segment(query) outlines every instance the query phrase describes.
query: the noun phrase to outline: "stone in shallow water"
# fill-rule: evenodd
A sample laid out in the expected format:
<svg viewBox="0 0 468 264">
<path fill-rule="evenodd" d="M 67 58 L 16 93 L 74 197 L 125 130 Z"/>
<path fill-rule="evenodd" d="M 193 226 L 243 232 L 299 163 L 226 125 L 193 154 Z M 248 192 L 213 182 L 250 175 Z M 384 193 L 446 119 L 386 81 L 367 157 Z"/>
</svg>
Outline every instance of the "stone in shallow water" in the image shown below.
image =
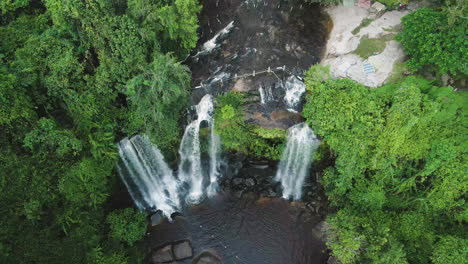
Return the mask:
<svg viewBox="0 0 468 264">
<path fill-rule="evenodd" d="M 153 253 L 152 260 L 154 264 L 156 264 L 173 261 L 174 259 L 172 253 L 171 245 L 168 245 L 164 247 L 159 249 Z"/>
<path fill-rule="evenodd" d="M 190 258 L 193 256 L 193 251 L 189 241 L 184 241 L 173 245 L 173 249 L 174 255 L 176 260 L 181 260 L 185 259 Z"/>
<path fill-rule="evenodd" d="M 221 260 L 210 252 L 203 252 L 191 263 L 194 264 L 222 264 Z"/>
<path fill-rule="evenodd" d="M 242 178 L 235 178 L 233 181 L 233 185 L 237 185 L 235 186 L 242 184 L 244 184 L 244 179 Z"/>
<path fill-rule="evenodd" d="M 255 180 L 251 178 L 249 178 L 245 180 L 245 184 L 248 186 L 250 186 L 250 187 L 255 185 Z"/>
<path fill-rule="evenodd" d="M 152 215 L 151 216 L 150 218 L 151 222 L 151 226 L 155 226 L 161 223 L 164 219 L 164 217 L 161 211 L 158 211 Z"/>
</svg>

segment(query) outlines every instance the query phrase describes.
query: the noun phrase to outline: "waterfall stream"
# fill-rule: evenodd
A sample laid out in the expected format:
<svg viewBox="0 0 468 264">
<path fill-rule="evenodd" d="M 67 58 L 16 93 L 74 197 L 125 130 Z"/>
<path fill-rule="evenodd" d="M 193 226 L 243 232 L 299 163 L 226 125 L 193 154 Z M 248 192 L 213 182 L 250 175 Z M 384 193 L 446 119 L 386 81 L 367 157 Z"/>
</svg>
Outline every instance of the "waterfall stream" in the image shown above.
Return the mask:
<svg viewBox="0 0 468 264">
<path fill-rule="evenodd" d="M 157 146 L 151 143 L 148 137 L 141 135 L 137 135 L 131 138 L 125 138 L 118 143 L 118 148 L 121 160 L 117 167 L 120 175 L 137 207 L 141 210 L 160 210 L 168 217 L 179 209 L 184 198 L 191 203 L 198 203 L 206 193 L 209 197 L 217 192 L 217 179 L 219 175 L 220 157 L 220 138 L 214 131 L 213 114 L 214 108 L 211 95 L 205 95 L 196 107 L 197 119 L 193 121 L 187 126 L 179 148 L 180 162 L 176 177 L 165 161 L 163 156 Z M 209 124 L 211 132 L 209 139 L 209 172 L 203 170 L 200 145 L 200 124 L 205 121 Z"/>
<path fill-rule="evenodd" d="M 168 216 L 179 208 L 180 202 L 178 194 L 179 182 L 174 176 L 172 171 L 166 163 L 163 156 L 160 151 L 155 145 L 151 144 L 149 139 L 145 136 L 137 135 L 130 139 L 126 138 L 122 140 L 118 143 L 118 148 L 122 163 L 118 163 L 118 171 L 123 181 L 137 206 L 141 210 L 147 209 L 152 210 L 158 209 L 162 211 Z"/>
<path fill-rule="evenodd" d="M 288 131 L 287 145 L 282 155 L 275 178 L 275 180 L 281 182 L 283 193 L 283 198 L 287 199 L 292 198 L 295 200 L 301 200 L 303 183 L 308 173 L 314 153 L 320 142 L 312 130 L 304 122 L 291 127 Z"/>
<path fill-rule="evenodd" d="M 179 150 L 180 158 L 180 162 L 178 170 L 178 178 L 183 182 L 188 184 L 189 188 L 189 193 L 188 198 L 190 202 L 195 203 L 200 200 L 204 193 L 204 172 L 201 161 L 200 138 L 199 132 L 201 123 L 205 120 L 213 129 L 213 115 L 214 107 L 211 95 L 208 94 L 204 96 L 200 102 L 196 107 L 197 119 L 191 122 L 187 127 L 183 136 Z M 212 167 L 216 168 L 217 164 L 217 160 L 216 158 L 219 141 L 213 130 L 210 142 L 210 155 L 212 156 L 210 162 Z M 216 173 L 216 169 L 210 170 L 210 172 Z M 210 175 L 210 182 L 213 180 Z"/>
<path fill-rule="evenodd" d="M 289 76 L 284 85 L 284 89 L 286 93 L 284 99 L 285 104 L 288 110 L 293 112 L 297 112 L 297 110 L 301 103 L 303 94 L 304 94 L 306 90 L 305 88 L 305 84 L 295 76 Z"/>
</svg>

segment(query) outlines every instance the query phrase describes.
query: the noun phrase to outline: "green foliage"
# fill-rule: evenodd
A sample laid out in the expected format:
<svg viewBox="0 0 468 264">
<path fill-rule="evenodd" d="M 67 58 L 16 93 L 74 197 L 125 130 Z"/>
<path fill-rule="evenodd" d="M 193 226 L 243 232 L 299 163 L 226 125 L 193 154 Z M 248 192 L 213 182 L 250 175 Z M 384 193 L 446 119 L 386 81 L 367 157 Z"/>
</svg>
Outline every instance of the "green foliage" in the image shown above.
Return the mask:
<svg viewBox="0 0 468 264">
<path fill-rule="evenodd" d="M 0 2 L 0 10 L 2 14 L 6 14 L 9 12 L 15 11 L 15 10 L 26 6 L 29 4 L 30 0 L 4 0 Z"/>
<path fill-rule="evenodd" d="M 460 20 L 466 20 L 466 16 L 468 15 L 468 2 L 463 0 L 446 0 L 445 3 L 446 5 L 443 10 L 447 13 L 448 21 L 449 25 L 453 25 L 455 23 Z"/>
<path fill-rule="evenodd" d="M 312 88 L 324 81 L 325 81 L 331 78 L 330 67 L 331 66 L 325 66 L 318 64 L 311 66 L 309 70 L 306 73 L 308 84 L 305 88 Z"/>
<path fill-rule="evenodd" d="M 45 155 L 51 153 L 55 153 L 59 157 L 63 157 L 67 155 L 77 156 L 83 148 L 82 142 L 75 137 L 72 131 L 58 129 L 57 124 L 52 120 L 45 118 L 41 118 L 37 123 L 37 127 L 26 135 L 24 141 L 24 146 L 32 152 Z"/>
<path fill-rule="evenodd" d="M 431 259 L 432 259 L 433 263 L 438 264 L 452 264 L 461 263 L 465 262 L 468 257 L 468 239 L 460 238 L 452 236 L 442 236 L 435 246 L 435 250 Z"/>
<path fill-rule="evenodd" d="M 466 36 L 468 33 L 468 20 L 462 18 L 458 19 L 452 19 L 449 24 L 449 18 L 446 12 L 440 12 L 424 8 L 411 13 L 403 18 L 403 32 L 397 35 L 397 40 L 401 42 L 406 53 L 411 56 L 407 64 L 412 70 L 419 70 L 428 69 L 438 74 L 448 74 L 460 77 L 468 75 L 468 40 Z"/>
<path fill-rule="evenodd" d="M 112 237 L 120 241 L 124 241 L 130 246 L 143 237 L 146 230 L 147 223 L 145 214 L 140 212 L 136 212 L 131 208 L 125 208 L 127 209 L 113 211 L 107 218 L 107 222 L 110 226 L 111 232 Z"/>
<path fill-rule="evenodd" d="M 401 3 L 406 4 L 410 1 L 406 0 L 381 0 L 377 1 L 385 5 L 387 8 L 392 9 L 396 8 Z"/>
<path fill-rule="evenodd" d="M 174 150 L 180 133 L 179 121 L 182 110 L 186 107 L 190 77 L 188 70 L 173 58 L 171 54 L 185 57 L 197 42 L 197 13 L 201 10 L 198 1 L 163 1 L 45 0 L 41 1 L 8 0 L 0 2 L 1 21 L 0 26 L 0 179 L 0 263 L 142 263 L 142 256 L 134 245 L 141 236 L 145 220 L 143 215 L 122 214 L 129 222 L 130 234 L 119 233 L 125 244 L 111 238 L 105 219 L 111 219 L 118 235 L 119 213 L 112 214 L 110 202 L 118 180 L 114 166 L 118 155 L 115 144 L 117 140 L 129 134 L 145 132 L 166 149 Z"/>
<path fill-rule="evenodd" d="M 393 39 L 393 34 L 388 34 L 378 38 L 369 38 L 366 36 L 362 37 L 358 46 L 354 53 L 365 59 L 369 58 L 371 56 L 383 52 L 386 46 L 386 42 L 392 39 Z"/>
<path fill-rule="evenodd" d="M 466 104 L 466 95 L 457 93 L 450 87 L 436 87 L 426 80 L 410 76 L 401 82 L 371 90 L 348 79 L 317 82 L 312 71 L 306 74 L 307 100 L 303 113 L 309 125 L 320 135 L 335 154 L 335 164 L 324 171 L 323 182 L 331 205 L 336 207 L 337 213 L 328 219 L 334 231 L 328 243 L 334 254 L 344 263 L 428 263 L 436 247 L 436 236 L 449 234 L 460 238 L 461 220 L 466 221 L 466 205 L 464 199 L 468 187 L 465 135 L 467 131 Z"/>
<path fill-rule="evenodd" d="M 28 97 L 24 88 L 18 85 L 17 77 L 15 75 L 7 73 L 5 68 L 0 65 L 0 106 L 1 104 L 0 113 L 0 128 L 6 126 L 10 127 L 22 122 L 29 122 L 35 118 L 35 114 L 33 110 L 33 106 L 29 97 Z"/>
<path fill-rule="evenodd" d="M 72 167 L 69 172 L 62 177 L 59 182 L 59 190 L 65 197 L 69 201 L 76 204 L 76 206 L 88 206 L 96 208 L 103 203 L 104 203 L 108 196 L 108 179 L 111 175 L 112 163 L 108 164 L 92 159 L 83 159 L 80 163 Z"/>
<path fill-rule="evenodd" d="M 257 127 L 256 125 L 246 123 L 244 119 L 244 114 L 242 106 L 245 95 L 237 92 L 231 92 L 223 96 L 217 97 L 217 104 L 215 112 L 215 127 L 216 131 L 221 137 L 223 146 L 227 149 L 243 152 L 245 154 L 256 157 L 264 157 L 276 160 L 280 159 L 286 133 L 286 131 L 278 129 L 271 130 Z"/>
<path fill-rule="evenodd" d="M 174 52 L 180 57 L 186 56 L 196 45 L 198 38 L 196 33 L 198 26 L 198 20 L 197 15 L 201 8 L 197 0 L 154 1 L 148 0 L 128 0 L 128 13 L 143 25 L 142 32 L 142 36 L 148 43 L 148 45 L 153 46 L 157 45 L 161 47 L 164 52 L 170 51 Z M 161 43 L 154 43 L 154 38 L 160 39 Z M 173 4 L 168 4 L 169 1 Z"/>
<path fill-rule="evenodd" d="M 368 18 L 364 18 L 361 22 L 359 26 L 354 29 L 351 33 L 355 35 L 360 32 L 361 29 L 370 25 L 374 20 L 375 19 Z"/>
<path fill-rule="evenodd" d="M 95 264 L 127 264 L 129 259 L 125 256 L 121 254 L 115 253 L 110 255 L 106 255 L 106 254 L 102 252 L 102 248 L 98 247 L 95 247 L 88 256 L 88 263 Z"/>
<path fill-rule="evenodd" d="M 182 112 L 186 108 L 188 100 L 188 89 L 190 77 L 187 67 L 175 62 L 171 56 L 158 55 L 154 60 L 142 74 L 134 77 L 127 84 L 127 88 L 126 92 L 130 107 L 130 119 L 129 129 L 130 133 L 143 132 L 149 136 L 163 151 L 169 151 L 179 141 L 179 122 Z"/>
</svg>

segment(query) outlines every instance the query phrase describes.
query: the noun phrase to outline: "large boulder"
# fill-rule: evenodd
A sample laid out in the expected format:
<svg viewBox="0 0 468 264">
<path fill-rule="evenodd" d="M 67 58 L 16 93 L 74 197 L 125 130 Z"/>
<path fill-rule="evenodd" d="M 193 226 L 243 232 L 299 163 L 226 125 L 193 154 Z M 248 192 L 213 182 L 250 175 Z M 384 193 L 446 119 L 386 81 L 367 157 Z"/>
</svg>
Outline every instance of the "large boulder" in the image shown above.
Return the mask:
<svg viewBox="0 0 468 264">
<path fill-rule="evenodd" d="M 152 261 L 154 264 L 158 264 L 162 263 L 169 262 L 173 261 L 174 259 L 172 252 L 172 248 L 171 245 L 167 245 L 167 246 L 161 248 L 155 251 L 152 256 Z"/>
<path fill-rule="evenodd" d="M 176 260 L 181 260 L 193 257 L 193 250 L 189 241 L 184 241 L 173 245 L 173 250 L 174 256 Z"/>
<path fill-rule="evenodd" d="M 256 124 L 264 128 L 271 129 L 277 128 L 280 129 L 287 129 L 292 126 L 299 123 L 303 122 L 304 120 L 300 114 L 291 112 L 286 110 L 275 110 L 270 113 L 256 112 L 252 112 L 248 110 L 245 113 L 245 118 L 247 122 Z"/>
</svg>

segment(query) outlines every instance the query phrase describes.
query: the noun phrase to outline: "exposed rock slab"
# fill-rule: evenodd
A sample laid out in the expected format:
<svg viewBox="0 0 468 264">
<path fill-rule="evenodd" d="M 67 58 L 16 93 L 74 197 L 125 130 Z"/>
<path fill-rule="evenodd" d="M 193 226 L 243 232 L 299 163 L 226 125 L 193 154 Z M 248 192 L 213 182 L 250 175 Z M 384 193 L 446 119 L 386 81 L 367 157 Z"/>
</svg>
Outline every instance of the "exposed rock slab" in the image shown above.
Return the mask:
<svg viewBox="0 0 468 264">
<path fill-rule="evenodd" d="M 269 113 L 259 112 L 252 112 L 247 110 L 245 113 L 245 119 L 247 122 L 256 124 L 264 128 L 271 129 L 276 129 L 274 128 L 283 129 L 287 129 L 292 126 L 299 123 L 303 122 L 303 118 L 300 114 L 291 112 L 286 110 L 279 110 L 273 111 Z"/>
<path fill-rule="evenodd" d="M 389 34 L 390 31 L 401 24 L 401 18 L 409 13 L 409 11 L 391 11 L 385 13 L 374 21 L 368 26 L 363 28 L 359 32 L 358 36 L 366 36 L 366 35 L 370 38 L 375 38 L 379 37 L 383 35 Z"/>
<path fill-rule="evenodd" d="M 395 40 L 387 41 L 385 50 L 381 53 L 370 57 L 366 60 L 355 54 L 348 54 L 334 58 L 328 59 L 321 62 L 325 65 L 329 65 L 331 70 L 332 76 L 335 78 L 349 78 L 355 81 L 370 87 L 380 87 L 392 73 L 394 63 L 403 60 L 405 56 L 399 44 Z M 365 73 L 363 70 L 363 64 L 368 63 L 375 67 L 376 71 L 373 73 Z"/>
<path fill-rule="evenodd" d="M 361 38 L 350 33 L 357 27 L 358 27 L 363 19 L 369 16 L 369 12 L 364 8 L 352 6 L 336 6 L 326 9 L 333 22 L 333 28 L 330 33 L 329 39 L 327 43 L 327 56 L 329 57 L 343 55 L 354 51 L 358 46 Z"/>
<path fill-rule="evenodd" d="M 365 8 L 354 6 L 355 7 L 337 6 L 328 8 L 327 11 L 332 19 L 334 25 L 327 44 L 327 53 L 321 64 L 330 66 L 332 76 L 335 78 L 349 78 L 355 81 L 370 87 L 378 87 L 384 84 L 393 71 L 393 67 L 395 62 L 404 60 L 404 54 L 401 46 L 397 42 L 392 40 L 386 42 L 386 47 L 382 53 L 369 57 L 367 60 L 353 53 L 358 47 L 360 42 L 363 37 L 372 38 L 378 38 L 390 34 L 394 34 L 394 30 L 400 26 L 402 17 L 408 14 L 411 11 L 390 11 L 377 18 L 369 25 L 360 29 L 360 31 L 355 35 L 351 32 L 359 26 L 364 19 L 369 18 L 375 18 L 376 14 L 370 12 Z M 363 65 L 367 63 L 371 65 L 375 68 L 375 73 L 364 73 Z"/>
</svg>

